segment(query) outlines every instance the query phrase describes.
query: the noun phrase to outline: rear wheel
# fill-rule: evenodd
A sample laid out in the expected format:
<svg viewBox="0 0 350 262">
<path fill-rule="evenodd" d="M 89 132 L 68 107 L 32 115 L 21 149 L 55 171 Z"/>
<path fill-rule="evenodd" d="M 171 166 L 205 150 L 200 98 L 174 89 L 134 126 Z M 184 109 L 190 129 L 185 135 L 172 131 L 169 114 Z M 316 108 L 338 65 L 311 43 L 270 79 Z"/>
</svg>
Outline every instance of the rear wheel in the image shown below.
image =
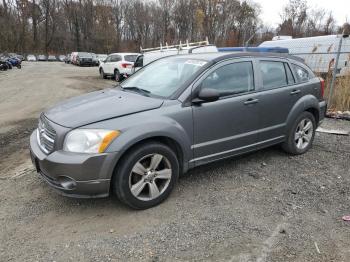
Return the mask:
<svg viewBox="0 0 350 262">
<path fill-rule="evenodd" d="M 112 182 L 113 191 L 122 202 L 135 209 L 146 209 L 159 204 L 168 197 L 177 181 L 179 174 L 179 164 L 175 153 L 168 147 L 160 143 L 152 142 L 137 147 L 123 157 L 115 174 L 114 175 Z"/>
<path fill-rule="evenodd" d="M 309 150 L 311 147 L 314 139 L 316 127 L 316 123 L 315 118 L 310 112 L 303 112 L 295 121 L 293 126 L 289 132 L 287 139 L 288 140 L 283 143 L 282 148 L 288 153 L 297 155 L 302 154 Z"/>
<path fill-rule="evenodd" d="M 116 82 L 120 82 L 122 79 L 122 77 L 119 71 L 119 70 L 116 69 L 114 72 L 114 79 Z"/>
</svg>

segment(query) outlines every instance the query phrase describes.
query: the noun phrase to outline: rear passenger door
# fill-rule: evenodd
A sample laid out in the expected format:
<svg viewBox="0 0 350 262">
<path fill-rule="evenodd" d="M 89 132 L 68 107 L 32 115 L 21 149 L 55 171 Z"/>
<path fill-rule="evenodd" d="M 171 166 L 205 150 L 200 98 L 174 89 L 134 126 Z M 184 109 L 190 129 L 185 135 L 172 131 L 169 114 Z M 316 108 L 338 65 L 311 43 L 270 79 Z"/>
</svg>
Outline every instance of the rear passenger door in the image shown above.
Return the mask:
<svg viewBox="0 0 350 262">
<path fill-rule="evenodd" d="M 301 96 L 301 90 L 300 86 L 296 84 L 295 76 L 293 75 L 290 63 L 286 60 L 282 59 L 271 59 L 265 58 L 263 59 L 259 59 L 258 66 L 259 70 L 257 70 L 259 75 L 259 99 L 260 103 L 259 105 L 261 117 L 261 128 L 258 134 L 258 143 L 267 145 L 272 144 L 284 139 L 286 125 L 288 115 L 294 105 Z"/>
</svg>

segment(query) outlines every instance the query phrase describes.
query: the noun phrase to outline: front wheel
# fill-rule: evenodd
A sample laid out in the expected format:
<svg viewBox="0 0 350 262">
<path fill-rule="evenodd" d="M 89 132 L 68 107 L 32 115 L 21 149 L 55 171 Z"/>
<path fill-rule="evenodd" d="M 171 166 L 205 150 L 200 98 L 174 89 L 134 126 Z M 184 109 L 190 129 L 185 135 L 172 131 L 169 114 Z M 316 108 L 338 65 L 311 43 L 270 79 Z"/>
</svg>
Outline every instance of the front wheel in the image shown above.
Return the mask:
<svg viewBox="0 0 350 262">
<path fill-rule="evenodd" d="M 179 175 L 179 164 L 175 153 L 168 146 L 154 142 L 152 143 L 148 143 L 137 147 L 123 157 L 115 174 L 112 181 L 113 190 L 121 202 L 135 209 L 146 209 L 159 204 L 167 198 L 175 185 Z"/>
<path fill-rule="evenodd" d="M 303 112 L 295 121 L 288 135 L 287 140 L 282 144 L 282 148 L 288 153 L 296 155 L 302 154 L 308 151 L 311 147 L 314 139 L 316 127 L 316 123 L 315 118 L 310 112 Z"/>
<path fill-rule="evenodd" d="M 101 67 L 100 72 L 100 76 L 102 79 L 106 79 L 107 78 L 105 74 L 103 69 Z"/>
</svg>

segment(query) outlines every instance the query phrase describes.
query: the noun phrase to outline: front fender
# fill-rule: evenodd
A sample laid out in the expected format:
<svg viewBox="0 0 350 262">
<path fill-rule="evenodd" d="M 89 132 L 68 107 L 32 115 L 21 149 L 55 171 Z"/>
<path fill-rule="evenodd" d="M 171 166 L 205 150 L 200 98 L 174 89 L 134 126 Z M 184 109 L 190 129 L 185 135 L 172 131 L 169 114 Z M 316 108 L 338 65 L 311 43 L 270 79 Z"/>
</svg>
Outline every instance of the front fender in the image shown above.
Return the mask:
<svg viewBox="0 0 350 262">
<path fill-rule="evenodd" d="M 119 152 L 119 156 L 120 155 L 124 154 L 129 148 L 138 143 L 144 140 L 149 139 L 155 137 L 163 137 L 171 139 L 177 143 L 180 147 L 182 152 L 183 158 L 184 163 L 187 163 L 192 157 L 191 142 L 191 138 L 180 124 L 173 119 L 162 116 L 164 117 L 159 117 L 154 121 L 141 122 L 140 124 L 129 127 L 121 130 L 121 135 L 116 139 L 112 143 L 108 148 L 106 152 Z"/>
</svg>

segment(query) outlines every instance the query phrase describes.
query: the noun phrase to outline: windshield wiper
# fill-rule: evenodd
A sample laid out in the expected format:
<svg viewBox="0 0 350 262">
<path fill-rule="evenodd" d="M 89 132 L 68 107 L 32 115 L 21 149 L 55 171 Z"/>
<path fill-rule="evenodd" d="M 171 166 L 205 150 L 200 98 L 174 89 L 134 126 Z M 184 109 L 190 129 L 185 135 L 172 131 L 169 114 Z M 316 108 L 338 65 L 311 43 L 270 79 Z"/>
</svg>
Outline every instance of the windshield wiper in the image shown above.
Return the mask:
<svg viewBox="0 0 350 262">
<path fill-rule="evenodd" d="M 129 90 L 144 94 L 144 95 L 149 96 L 150 93 L 151 95 L 151 92 L 147 90 L 141 88 L 135 87 L 125 87 L 119 86 L 123 89 L 121 90 Z"/>
</svg>

